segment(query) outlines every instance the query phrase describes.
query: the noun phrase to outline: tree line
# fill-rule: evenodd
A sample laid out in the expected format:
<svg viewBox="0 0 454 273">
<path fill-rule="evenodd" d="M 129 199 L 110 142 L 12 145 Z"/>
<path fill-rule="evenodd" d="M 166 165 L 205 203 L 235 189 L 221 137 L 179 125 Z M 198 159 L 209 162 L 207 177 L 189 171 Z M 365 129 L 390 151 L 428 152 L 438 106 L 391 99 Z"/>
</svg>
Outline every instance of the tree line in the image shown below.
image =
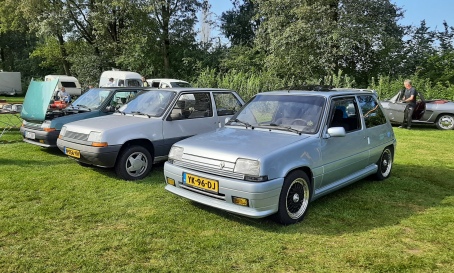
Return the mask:
<svg viewBox="0 0 454 273">
<path fill-rule="evenodd" d="M 258 92 L 314 84 L 332 85 L 338 87 L 374 88 L 381 94 L 388 97 L 402 87 L 403 78 L 411 78 L 419 90 L 424 91 L 429 98 L 435 97 L 454 98 L 454 49 L 453 45 L 454 29 L 444 21 L 442 29 L 431 30 L 423 20 L 419 26 L 400 25 L 399 21 L 404 15 L 405 10 L 386 0 L 232 0 L 233 8 L 223 13 L 220 17 L 200 22 L 201 14 L 209 14 L 210 3 L 206 0 L 0 0 L 0 70 L 21 72 L 25 81 L 49 74 L 63 74 L 76 76 L 85 86 L 96 84 L 102 71 L 116 69 L 135 71 L 149 78 L 171 77 L 187 80 L 197 86 L 230 88 L 238 90 L 246 99 Z M 229 42 L 224 42 L 218 36 L 199 40 L 200 23 L 219 29 Z"/>
</svg>

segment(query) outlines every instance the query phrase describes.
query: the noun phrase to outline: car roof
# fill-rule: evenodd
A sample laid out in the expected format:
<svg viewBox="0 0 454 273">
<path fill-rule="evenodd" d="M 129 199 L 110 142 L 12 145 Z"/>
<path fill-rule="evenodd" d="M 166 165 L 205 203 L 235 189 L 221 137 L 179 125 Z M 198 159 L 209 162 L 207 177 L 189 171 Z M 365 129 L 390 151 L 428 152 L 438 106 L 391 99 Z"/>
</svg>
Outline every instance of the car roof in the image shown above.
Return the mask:
<svg viewBox="0 0 454 273">
<path fill-rule="evenodd" d="M 257 94 L 260 95 L 295 95 L 308 96 L 306 95 L 317 96 L 330 97 L 342 95 L 347 95 L 370 94 L 375 94 L 375 91 L 366 89 L 344 88 L 332 88 L 334 89 L 312 90 L 306 90 L 302 89 L 298 90 L 293 89 L 287 90 L 282 90 L 270 91 Z"/>
<path fill-rule="evenodd" d="M 159 89 L 147 87 L 146 90 L 154 91 L 159 90 L 174 91 L 179 93 L 184 92 L 204 91 L 219 92 L 233 92 L 235 91 L 230 89 L 212 88 L 204 88 L 186 87 L 181 87 L 163 88 Z"/>
</svg>

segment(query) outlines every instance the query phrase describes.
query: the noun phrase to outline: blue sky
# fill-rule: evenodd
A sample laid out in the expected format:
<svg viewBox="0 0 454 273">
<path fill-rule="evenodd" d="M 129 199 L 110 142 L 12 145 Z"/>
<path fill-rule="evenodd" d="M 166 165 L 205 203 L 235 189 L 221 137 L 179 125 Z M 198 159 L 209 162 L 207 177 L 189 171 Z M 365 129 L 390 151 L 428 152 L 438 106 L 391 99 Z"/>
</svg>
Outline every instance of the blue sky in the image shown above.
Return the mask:
<svg viewBox="0 0 454 273">
<path fill-rule="evenodd" d="M 426 20 L 426 24 L 432 30 L 443 30 L 443 21 L 445 20 L 449 26 L 454 26 L 454 21 L 452 13 L 454 13 L 454 0 L 391 0 L 391 2 L 404 9 L 404 17 L 399 23 L 403 25 L 410 25 L 419 26 L 422 20 Z M 211 11 L 219 17 L 223 11 L 231 9 L 232 5 L 230 0 L 210 0 L 212 7 Z"/>
<path fill-rule="evenodd" d="M 425 20 L 427 25 L 431 30 L 435 30 L 435 27 L 439 31 L 443 31 L 443 21 L 446 21 L 449 26 L 454 26 L 454 22 L 452 14 L 454 10 L 454 0 L 395 0 L 394 3 L 398 6 L 403 8 L 404 12 L 404 18 L 400 22 L 401 24 L 419 26 L 421 21 Z"/>
</svg>

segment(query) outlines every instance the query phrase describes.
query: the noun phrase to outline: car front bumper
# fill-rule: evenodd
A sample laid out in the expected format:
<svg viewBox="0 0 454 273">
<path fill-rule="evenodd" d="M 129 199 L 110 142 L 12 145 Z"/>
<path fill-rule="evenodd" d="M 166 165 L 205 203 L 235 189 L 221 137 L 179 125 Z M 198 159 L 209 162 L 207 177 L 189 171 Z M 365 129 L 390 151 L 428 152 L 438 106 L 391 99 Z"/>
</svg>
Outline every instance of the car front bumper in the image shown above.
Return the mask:
<svg viewBox="0 0 454 273">
<path fill-rule="evenodd" d="M 56 143 L 60 132 L 59 130 L 57 131 L 48 132 L 21 127 L 20 130 L 21 133 L 25 142 L 43 147 L 48 148 L 57 147 Z"/>
<path fill-rule="evenodd" d="M 65 150 L 68 148 L 80 151 L 80 158 L 71 157 L 80 162 L 91 165 L 108 168 L 115 166 L 116 159 L 118 155 L 122 145 L 103 147 L 94 147 L 75 143 L 60 139 L 58 139 L 57 142 L 58 147 L 62 152 L 66 154 Z"/>
<path fill-rule="evenodd" d="M 167 183 L 169 178 L 175 180 L 175 186 L 167 184 L 165 189 L 175 194 L 191 200 L 200 203 L 236 214 L 254 218 L 261 218 L 277 213 L 279 197 L 283 184 L 284 178 L 279 178 L 263 182 L 251 182 L 223 177 L 215 176 L 208 174 L 182 168 L 167 162 L 164 165 L 164 175 Z M 212 194 L 206 193 L 202 190 L 192 188 L 183 184 L 182 180 L 183 172 L 218 181 L 219 183 L 219 194 Z M 244 198 L 248 200 L 248 206 L 233 204 L 232 197 Z"/>
</svg>

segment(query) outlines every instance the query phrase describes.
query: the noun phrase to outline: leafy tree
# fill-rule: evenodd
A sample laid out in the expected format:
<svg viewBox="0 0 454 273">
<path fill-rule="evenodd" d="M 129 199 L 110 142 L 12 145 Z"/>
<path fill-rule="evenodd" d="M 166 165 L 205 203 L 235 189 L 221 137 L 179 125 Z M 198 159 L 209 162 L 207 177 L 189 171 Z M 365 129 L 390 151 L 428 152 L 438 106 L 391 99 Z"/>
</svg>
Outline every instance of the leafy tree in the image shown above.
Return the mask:
<svg viewBox="0 0 454 273">
<path fill-rule="evenodd" d="M 255 34 L 260 24 L 260 20 L 256 19 L 257 9 L 257 4 L 250 0 L 243 0 L 241 4 L 239 0 L 233 0 L 233 9 L 222 13 L 220 20 L 222 25 L 220 26 L 222 34 L 226 36 L 229 40 L 232 46 L 239 46 L 246 45 L 252 47 L 255 38 Z"/>
<path fill-rule="evenodd" d="M 436 52 L 434 45 L 435 39 L 435 32 L 429 30 L 429 27 L 427 27 L 425 20 L 422 20 L 419 27 L 413 27 L 409 28 L 407 35 L 409 37 L 404 43 L 403 58 L 402 58 L 400 75 L 401 74 L 405 76 L 412 75 L 421 71 L 425 65 L 426 60 L 431 56 L 433 56 Z"/>
<path fill-rule="evenodd" d="M 150 9 L 152 12 L 152 18 L 156 20 L 158 28 L 156 30 L 160 44 L 160 52 L 163 62 L 163 71 L 161 72 L 165 77 L 169 77 L 172 73 L 171 64 L 172 59 L 178 52 L 173 46 L 179 43 L 183 48 L 195 44 L 195 36 L 194 27 L 197 20 L 197 11 L 201 8 L 203 4 L 208 4 L 204 1 L 196 0 L 155 0 L 150 2 Z"/>
<path fill-rule="evenodd" d="M 53 37 L 57 42 L 58 46 L 58 50 L 54 52 L 56 58 L 58 58 L 62 68 L 63 68 L 65 74 L 70 75 L 70 62 L 67 60 L 68 54 L 65 47 L 66 42 L 65 37 L 72 28 L 73 26 L 68 18 L 68 11 L 65 5 L 66 1 L 56 0 L 22 0 L 19 1 L 21 9 L 26 19 L 29 23 L 30 30 L 33 32 L 37 32 L 37 35 L 44 37 L 49 36 Z"/>
<path fill-rule="evenodd" d="M 259 15 L 262 20 L 258 33 L 257 45 L 266 53 L 265 68 L 274 71 L 280 77 L 291 78 L 295 77 L 305 80 L 336 74 L 339 69 L 350 75 L 355 75 L 357 83 L 364 85 L 369 77 L 380 72 L 386 72 L 387 66 L 380 63 L 384 60 L 391 60 L 392 53 L 398 49 L 403 32 L 396 22 L 401 15 L 399 9 L 388 0 L 322 0 L 318 1 L 296 0 L 257 0 L 259 8 Z"/>
</svg>

